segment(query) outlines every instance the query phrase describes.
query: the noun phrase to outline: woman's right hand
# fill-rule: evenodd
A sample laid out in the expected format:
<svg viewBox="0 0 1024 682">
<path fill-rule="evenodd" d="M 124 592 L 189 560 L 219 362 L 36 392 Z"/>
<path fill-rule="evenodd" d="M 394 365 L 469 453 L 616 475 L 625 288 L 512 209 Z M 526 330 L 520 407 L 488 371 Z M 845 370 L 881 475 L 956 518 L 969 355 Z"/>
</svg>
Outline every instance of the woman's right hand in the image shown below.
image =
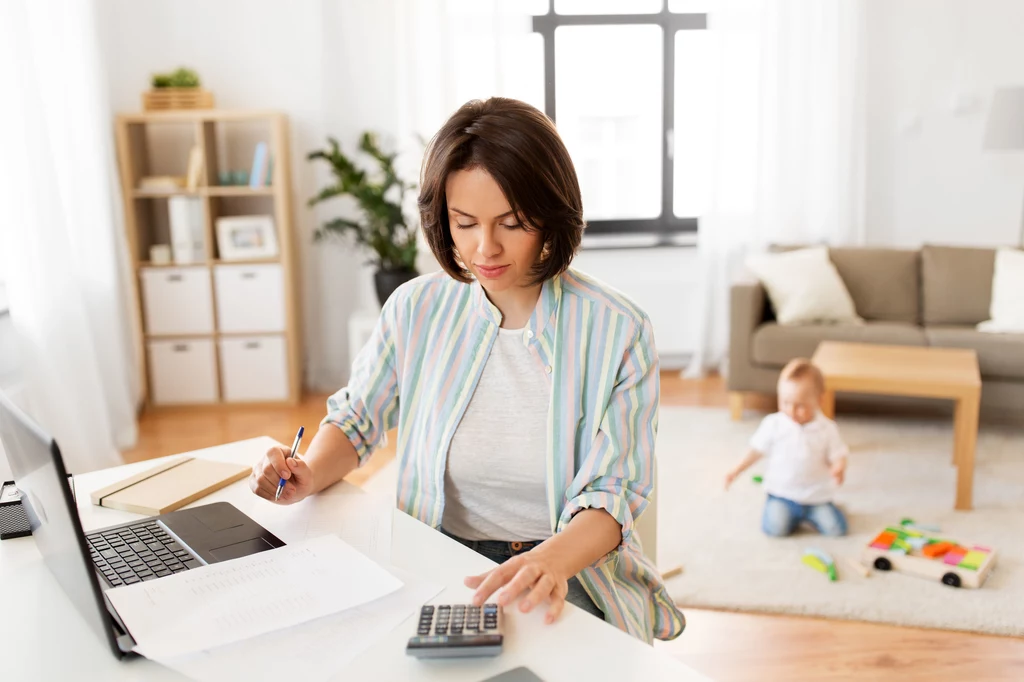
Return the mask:
<svg viewBox="0 0 1024 682">
<path fill-rule="evenodd" d="M 275 496 L 279 481 L 283 477 L 286 481 L 284 489 L 276 504 L 292 504 L 302 500 L 313 492 L 314 488 L 312 472 L 307 464 L 298 456 L 289 459 L 290 449 L 282 446 L 275 446 L 269 450 L 253 467 L 249 480 L 249 487 L 256 495 L 275 503 Z"/>
</svg>

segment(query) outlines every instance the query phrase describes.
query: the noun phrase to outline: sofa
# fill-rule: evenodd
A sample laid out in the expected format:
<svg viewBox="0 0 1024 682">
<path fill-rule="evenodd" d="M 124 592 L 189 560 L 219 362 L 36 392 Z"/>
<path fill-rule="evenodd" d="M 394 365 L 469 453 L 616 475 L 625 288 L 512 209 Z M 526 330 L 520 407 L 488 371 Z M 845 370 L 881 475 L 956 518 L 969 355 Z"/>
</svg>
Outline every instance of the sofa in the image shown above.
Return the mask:
<svg viewBox="0 0 1024 682">
<path fill-rule="evenodd" d="M 774 394 L 780 369 L 794 357 L 811 357 L 820 341 L 829 340 L 895 345 L 969 348 L 977 351 L 982 382 L 981 418 L 988 420 L 1024 420 L 1024 334 L 995 334 L 977 331 L 974 326 L 989 318 L 996 249 L 926 245 L 918 250 L 878 248 L 830 248 L 829 255 L 865 323 L 861 325 L 823 324 L 783 326 L 776 323 L 764 289 L 758 281 L 735 282 L 730 290 L 730 341 L 727 385 L 734 419 L 740 417 L 747 393 Z M 838 394 L 837 408 L 877 411 L 905 408 L 917 412 L 951 414 L 952 402 L 923 398 Z"/>
</svg>

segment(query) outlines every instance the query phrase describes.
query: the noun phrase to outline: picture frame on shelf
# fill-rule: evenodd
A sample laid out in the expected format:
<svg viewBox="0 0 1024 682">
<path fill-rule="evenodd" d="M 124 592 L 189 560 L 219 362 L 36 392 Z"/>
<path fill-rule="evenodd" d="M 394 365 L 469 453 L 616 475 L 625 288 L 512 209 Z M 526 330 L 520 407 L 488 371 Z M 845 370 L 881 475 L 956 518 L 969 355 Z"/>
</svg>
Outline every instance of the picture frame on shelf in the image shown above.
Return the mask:
<svg viewBox="0 0 1024 682">
<path fill-rule="evenodd" d="M 269 215 L 242 215 L 217 218 L 216 223 L 216 235 L 220 259 L 225 261 L 273 258 L 278 257 L 278 245 L 273 217 Z"/>
</svg>

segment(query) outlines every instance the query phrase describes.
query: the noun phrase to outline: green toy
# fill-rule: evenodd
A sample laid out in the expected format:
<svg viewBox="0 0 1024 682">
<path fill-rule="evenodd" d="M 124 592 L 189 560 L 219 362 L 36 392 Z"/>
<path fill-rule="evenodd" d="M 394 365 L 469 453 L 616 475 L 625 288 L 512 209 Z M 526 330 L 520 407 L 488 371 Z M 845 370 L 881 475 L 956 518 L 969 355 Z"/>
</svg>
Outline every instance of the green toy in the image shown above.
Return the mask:
<svg viewBox="0 0 1024 682">
<path fill-rule="evenodd" d="M 835 582 L 838 578 L 834 560 L 827 552 L 813 548 L 809 548 L 804 551 L 802 558 L 802 563 L 827 575 L 830 581 Z"/>
</svg>

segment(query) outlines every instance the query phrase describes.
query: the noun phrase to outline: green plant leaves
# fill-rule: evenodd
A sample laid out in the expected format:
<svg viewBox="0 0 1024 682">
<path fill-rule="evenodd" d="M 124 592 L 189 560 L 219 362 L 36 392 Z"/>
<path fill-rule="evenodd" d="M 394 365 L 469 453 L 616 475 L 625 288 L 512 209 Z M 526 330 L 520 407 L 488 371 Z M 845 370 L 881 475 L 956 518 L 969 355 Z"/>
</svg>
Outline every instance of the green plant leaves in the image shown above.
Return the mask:
<svg viewBox="0 0 1024 682">
<path fill-rule="evenodd" d="M 153 88 L 160 88 L 175 87 L 178 88 L 196 88 L 200 86 L 200 79 L 197 73 L 193 70 L 183 67 L 181 67 L 171 73 L 159 74 L 154 74 L 151 81 Z"/>
<path fill-rule="evenodd" d="M 362 214 L 362 220 L 337 218 L 327 222 L 314 232 L 314 240 L 319 242 L 331 237 L 349 239 L 373 254 L 369 262 L 381 269 L 403 269 L 414 270 L 417 251 L 416 229 L 407 223 L 402 208 L 404 197 L 415 185 L 404 183 L 398 176 L 394 166 L 397 154 L 384 152 L 375 133 L 367 131 L 360 137 L 359 150 L 375 161 L 380 171 L 379 178 L 373 177 L 354 163 L 341 149 L 337 139 L 328 136 L 327 148 L 310 152 L 306 158 L 311 161 L 322 160 L 329 165 L 335 181 L 307 202 L 312 206 L 339 196 L 351 196 L 356 202 Z"/>
</svg>

